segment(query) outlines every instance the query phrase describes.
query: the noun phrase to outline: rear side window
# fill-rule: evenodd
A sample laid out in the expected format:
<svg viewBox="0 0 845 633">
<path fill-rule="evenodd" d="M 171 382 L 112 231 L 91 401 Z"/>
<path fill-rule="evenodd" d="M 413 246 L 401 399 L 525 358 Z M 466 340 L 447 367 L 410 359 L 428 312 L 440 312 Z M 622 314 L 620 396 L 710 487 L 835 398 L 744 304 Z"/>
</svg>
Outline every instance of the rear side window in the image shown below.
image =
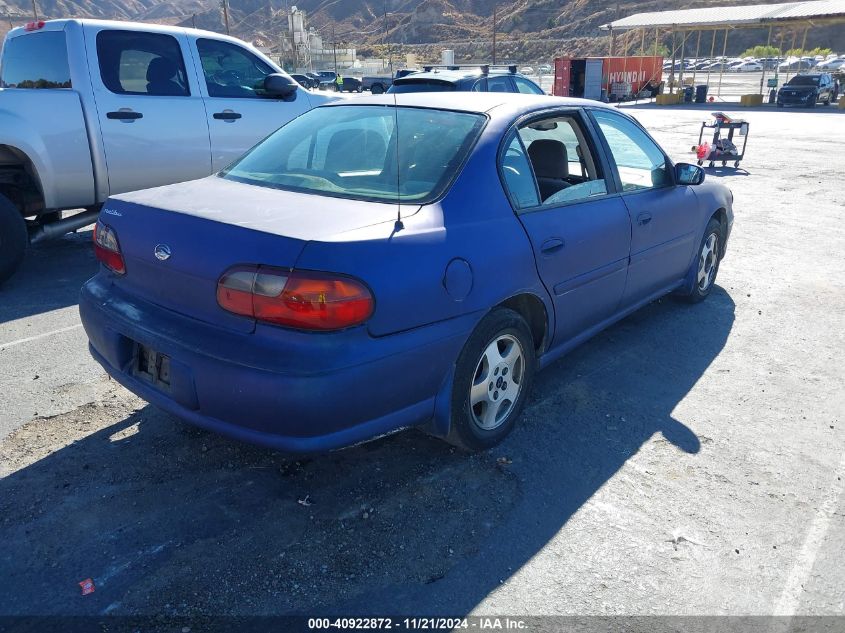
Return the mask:
<svg viewBox="0 0 845 633">
<path fill-rule="evenodd" d="M 389 93 L 405 93 L 428 92 L 449 92 L 457 90 L 455 84 L 451 82 L 439 80 L 406 80 L 408 81 L 395 82 L 388 90 Z"/>
<path fill-rule="evenodd" d="M 518 92 L 526 94 L 544 94 L 542 90 L 537 85 L 530 81 L 521 77 L 515 76 L 512 78 L 515 83 Z"/>
<path fill-rule="evenodd" d="M 488 92 L 505 92 L 510 93 L 515 91 L 509 77 L 505 76 L 489 76 L 487 80 Z"/>
<path fill-rule="evenodd" d="M 104 30 L 97 34 L 97 51 L 101 76 L 103 83 L 109 91 L 119 94 L 158 96 L 190 96 L 186 72 L 181 50 L 178 41 L 170 35 L 130 31 Z"/>
<path fill-rule="evenodd" d="M 0 85 L 4 88 L 35 89 L 60 89 L 71 88 L 71 84 L 65 37 L 64 31 L 50 31 L 23 35 L 5 40 L 0 71 Z"/>
</svg>

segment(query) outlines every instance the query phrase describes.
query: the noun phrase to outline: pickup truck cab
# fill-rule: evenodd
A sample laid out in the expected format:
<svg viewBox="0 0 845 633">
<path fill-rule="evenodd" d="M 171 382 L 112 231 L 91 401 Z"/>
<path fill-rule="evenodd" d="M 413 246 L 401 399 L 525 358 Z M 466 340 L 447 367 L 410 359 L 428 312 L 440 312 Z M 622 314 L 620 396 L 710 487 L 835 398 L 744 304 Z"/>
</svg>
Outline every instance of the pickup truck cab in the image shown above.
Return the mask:
<svg viewBox="0 0 845 633">
<path fill-rule="evenodd" d="M 56 237 L 94 222 L 100 206 L 110 195 L 204 177 L 223 168 L 256 143 L 293 118 L 328 99 L 302 89 L 272 61 L 241 40 L 211 32 L 167 26 L 91 20 L 56 20 L 29 24 L 8 32 L 0 60 L 0 283 L 22 262 L 28 243 Z M 62 220 L 62 210 L 81 208 L 85 211 Z"/>
</svg>

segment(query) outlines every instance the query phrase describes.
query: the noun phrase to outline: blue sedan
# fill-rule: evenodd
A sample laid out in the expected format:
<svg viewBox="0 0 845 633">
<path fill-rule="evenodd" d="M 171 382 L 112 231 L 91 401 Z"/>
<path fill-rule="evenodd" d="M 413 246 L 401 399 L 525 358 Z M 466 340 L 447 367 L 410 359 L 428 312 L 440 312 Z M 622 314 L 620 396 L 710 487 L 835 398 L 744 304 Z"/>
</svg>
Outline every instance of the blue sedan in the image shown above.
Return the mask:
<svg viewBox="0 0 845 633">
<path fill-rule="evenodd" d="M 420 93 L 367 98 L 321 106 L 288 123 L 222 172 L 205 179 L 111 197 L 103 207 L 93 239 L 102 270 L 81 289 L 80 311 L 94 358 L 119 382 L 146 400 L 191 423 L 243 440 L 291 452 L 320 452 L 346 446 L 416 425 L 466 450 L 484 450 L 497 444 L 513 429 L 530 394 L 535 372 L 619 319 L 669 292 L 696 303 L 711 293 L 733 224 L 732 195 L 725 187 L 707 181 L 697 165 L 674 164 L 635 119 L 597 102 L 527 95 Z"/>
</svg>

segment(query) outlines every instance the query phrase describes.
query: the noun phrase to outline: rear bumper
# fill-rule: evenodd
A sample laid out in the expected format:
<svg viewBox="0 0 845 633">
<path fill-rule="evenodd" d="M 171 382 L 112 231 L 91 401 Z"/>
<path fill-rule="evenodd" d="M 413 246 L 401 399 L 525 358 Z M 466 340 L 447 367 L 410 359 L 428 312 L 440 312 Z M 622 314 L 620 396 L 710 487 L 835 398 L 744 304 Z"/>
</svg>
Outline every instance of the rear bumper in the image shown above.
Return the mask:
<svg viewBox="0 0 845 633">
<path fill-rule="evenodd" d="M 112 377 L 135 394 L 190 423 L 243 441 L 293 453 L 323 452 L 354 444 L 406 427 L 425 423 L 433 417 L 435 397 L 476 321 L 473 314 L 387 337 L 372 338 L 363 327 L 332 334 L 313 334 L 259 326 L 252 335 L 220 329 L 126 295 L 110 284 L 107 274 L 100 274 L 84 285 L 80 297 L 80 313 L 92 355 Z M 135 371 L 138 343 L 170 356 L 170 387 L 154 384 Z"/>
</svg>

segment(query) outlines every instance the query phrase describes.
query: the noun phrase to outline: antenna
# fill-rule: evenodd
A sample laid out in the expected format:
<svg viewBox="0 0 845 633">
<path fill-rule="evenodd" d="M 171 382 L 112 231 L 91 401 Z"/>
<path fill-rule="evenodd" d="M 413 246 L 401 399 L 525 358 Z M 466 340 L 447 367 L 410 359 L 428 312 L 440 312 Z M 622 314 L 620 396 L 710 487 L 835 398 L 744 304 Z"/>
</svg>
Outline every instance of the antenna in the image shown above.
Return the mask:
<svg viewBox="0 0 845 633">
<path fill-rule="evenodd" d="M 394 133 L 396 141 L 396 170 L 397 192 L 397 218 L 394 227 L 394 234 L 404 229 L 404 225 L 402 221 L 401 212 L 401 174 L 399 125 L 398 114 L 398 100 L 395 92 L 393 92 L 394 108 Z"/>
</svg>

